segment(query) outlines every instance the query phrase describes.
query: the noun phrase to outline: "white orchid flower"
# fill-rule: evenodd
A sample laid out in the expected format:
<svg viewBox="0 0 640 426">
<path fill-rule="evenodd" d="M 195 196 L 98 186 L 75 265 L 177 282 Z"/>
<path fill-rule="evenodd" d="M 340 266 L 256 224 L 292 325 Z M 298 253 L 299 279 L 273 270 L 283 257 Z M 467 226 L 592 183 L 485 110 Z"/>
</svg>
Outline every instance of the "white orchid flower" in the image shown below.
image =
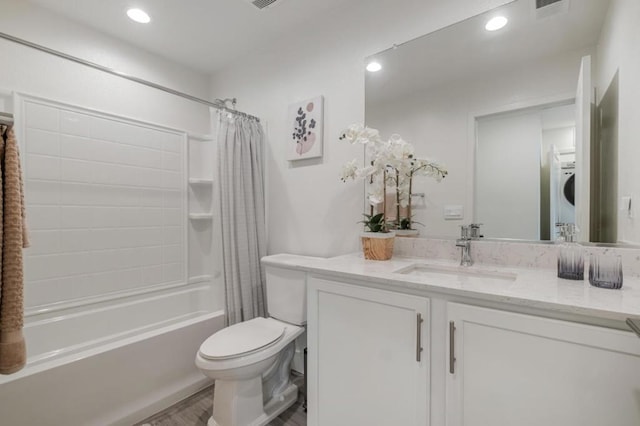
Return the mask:
<svg viewBox="0 0 640 426">
<path fill-rule="evenodd" d="M 350 179 L 356 179 L 358 176 L 358 171 L 359 169 L 357 163 L 357 159 L 353 159 L 352 161 L 348 162 L 343 166 L 343 170 L 341 180 L 345 182 Z"/>
<path fill-rule="evenodd" d="M 414 176 L 428 176 L 439 182 L 447 175 L 447 169 L 435 161 L 415 158 L 414 149 L 412 144 L 402 139 L 400 135 L 394 134 L 386 141 L 381 140 L 378 130 L 367 127 L 362 124 L 353 124 L 341 133 L 340 139 L 353 143 L 364 144 L 366 156 L 369 160 L 367 166 L 359 167 L 355 159 L 344 165 L 341 179 L 345 182 L 349 179 L 365 178 L 369 183 L 367 190 L 367 198 L 372 207 L 381 204 L 385 205 L 385 191 L 391 191 L 395 192 L 397 202 L 400 207 L 405 208 L 410 205 L 410 199 L 411 183 Z"/>
<path fill-rule="evenodd" d="M 368 199 L 370 204 L 374 206 L 378 204 L 383 203 L 385 197 L 384 190 L 384 186 L 381 179 L 375 180 L 369 185 L 368 190 Z"/>
<path fill-rule="evenodd" d="M 445 167 L 439 163 L 434 161 L 423 159 L 415 159 L 413 167 L 413 176 L 425 176 L 434 178 L 439 183 L 448 173 Z"/>
<path fill-rule="evenodd" d="M 357 123 L 358 124 L 353 124 L 343 131 L 340 139 L 344 139 L 353 144 L 356 143 L 364 144 L 375 143 L 380 140 L 378 130 L 371 128 L 365 126 Z"/>
</svg>

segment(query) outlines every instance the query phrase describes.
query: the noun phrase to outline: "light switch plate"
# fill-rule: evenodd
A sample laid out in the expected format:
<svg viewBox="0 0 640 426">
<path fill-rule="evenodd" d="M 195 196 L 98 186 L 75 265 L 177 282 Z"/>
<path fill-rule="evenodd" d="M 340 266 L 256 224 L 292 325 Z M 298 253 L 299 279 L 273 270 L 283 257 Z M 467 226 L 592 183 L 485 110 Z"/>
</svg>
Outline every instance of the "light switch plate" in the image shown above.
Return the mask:
<svg viewBox="0 0 640 426">
<path fill-rule="evenodd" d="M 445 205 L 443 209 L 443 215 L 445 220 L 460 220 L 464 219 L 464 209 L 462 205 Z"/>
</svg>

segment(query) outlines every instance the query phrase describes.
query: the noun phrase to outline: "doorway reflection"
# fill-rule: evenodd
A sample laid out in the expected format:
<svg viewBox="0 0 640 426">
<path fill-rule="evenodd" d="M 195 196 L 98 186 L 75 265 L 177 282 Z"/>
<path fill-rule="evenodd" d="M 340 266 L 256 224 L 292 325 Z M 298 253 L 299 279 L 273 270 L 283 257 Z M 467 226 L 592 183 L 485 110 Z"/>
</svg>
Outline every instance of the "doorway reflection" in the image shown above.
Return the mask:
<svg viewBox="0 0 640 426">
<path fill-rule="evenodd" d="M 539 106 L 476 118 L 477 139 L 476 166 L 476 217 L 478 222 L 483 223 L 486 234 L 498 238 L 513 238 L 531 240 L 555 240 L 559 224 L 575 224 L 575 176 L 576 172 L 575 151 L 575 104 L 566 102 Z"/>
</svg>

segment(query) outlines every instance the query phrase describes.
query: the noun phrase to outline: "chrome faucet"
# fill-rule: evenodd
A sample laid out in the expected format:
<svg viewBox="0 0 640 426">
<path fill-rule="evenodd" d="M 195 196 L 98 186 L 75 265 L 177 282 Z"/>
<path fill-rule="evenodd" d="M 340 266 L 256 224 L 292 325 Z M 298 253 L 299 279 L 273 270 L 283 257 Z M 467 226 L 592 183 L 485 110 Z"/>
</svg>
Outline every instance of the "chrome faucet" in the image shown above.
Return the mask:
<svg viewBox="0 0 640 426">
<path fill-rule="evenodd" d="M 479 237 L 479 224 L 472 224 L 470 225 L 461 226 L 461 237 L 456 240 L 456 246 L 461 248 L 461 259 L 460 266 L 469 266 L 473 265 L 473 261 L 471 255 L 471 240 Z"/>
</svg>

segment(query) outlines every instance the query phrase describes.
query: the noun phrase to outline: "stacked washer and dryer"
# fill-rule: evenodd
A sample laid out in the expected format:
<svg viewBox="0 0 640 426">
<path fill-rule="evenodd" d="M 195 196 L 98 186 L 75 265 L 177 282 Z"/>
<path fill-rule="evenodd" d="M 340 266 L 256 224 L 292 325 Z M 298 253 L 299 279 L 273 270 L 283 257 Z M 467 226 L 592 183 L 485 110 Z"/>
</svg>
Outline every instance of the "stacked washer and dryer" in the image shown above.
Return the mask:
<svg viewBox="0 0 640 426">
<path fill-rule="evenodd" d="M 567 224 L 575 224 L 576 220 L 575 205 L 575 161 L 568 161 L 561 164 L 561 174 L 558 191 L 558 223 Z"/>
</svg>

